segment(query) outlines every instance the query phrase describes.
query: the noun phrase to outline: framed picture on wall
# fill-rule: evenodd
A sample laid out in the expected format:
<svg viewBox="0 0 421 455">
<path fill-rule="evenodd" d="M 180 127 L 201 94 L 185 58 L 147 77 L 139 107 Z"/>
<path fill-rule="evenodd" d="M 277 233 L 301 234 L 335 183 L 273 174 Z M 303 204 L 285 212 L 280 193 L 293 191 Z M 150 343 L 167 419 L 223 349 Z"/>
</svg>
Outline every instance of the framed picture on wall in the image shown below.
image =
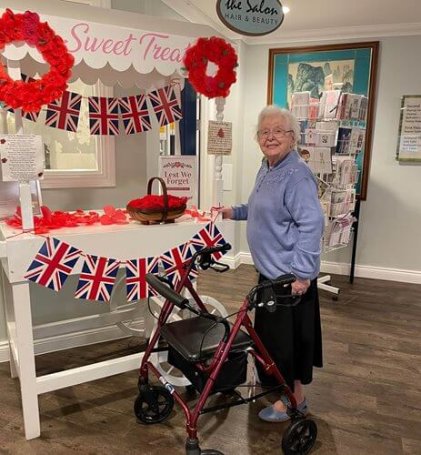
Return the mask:
<svg viewBox="0 0 421 455">
<path fill-rule="evenodd" d="M 328 91 L 337 90 L 342 94 L 349 94 L 349 102 L 353 95 L 359 95 L 359 102 L 358 111 L 364 113 L 364 125 L 366 132 L 361 150 L 355 158 L 359 169 L 357 189 L 358 195 L 361 200 L 366 200 L 371 151 L 375 96 L 376 78 L 379 42 L 363 42 L 305 47 L 269 49 L 268 104 L 275 104 L 281 107 L 290 108 L 293 94 L 297 92 L 309 92 L 309 110 L 313 109 L 311 101 L 323 99 L 322 94 Z M 334 109 L 328 109 L 327 112 L 334 113 Z M 337 101 L 337 108 L 339 105 L 340 95 Z M 356 111 L 356 105 L 351 108 Z"/>
</svg>

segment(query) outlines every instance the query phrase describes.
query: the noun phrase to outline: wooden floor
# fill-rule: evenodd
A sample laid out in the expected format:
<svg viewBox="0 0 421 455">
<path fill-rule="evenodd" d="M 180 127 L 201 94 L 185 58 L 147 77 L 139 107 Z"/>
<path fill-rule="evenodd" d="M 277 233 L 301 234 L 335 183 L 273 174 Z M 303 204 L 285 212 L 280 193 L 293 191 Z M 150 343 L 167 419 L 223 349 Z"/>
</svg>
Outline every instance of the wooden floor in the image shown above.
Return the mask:
<svg viewBox="0 0 421 455">
<path fill-rule="evenodd" d="M 316 371 L 314 383 L 305 390 L 312 414 L 318 426 L 319 436 L 313 453 L 321 455 L 421 455 L 421 286 L 357 278 L 353 286 L 348 284 L 346 277 L 333 277 L 333 283 L 341 288 L 339 300 L 333 302 L 330 295 L 322 291 L 321 298 L 325 367 Z M 137 373 L 133 372 L 42 395 L 40 401 L 42 437 L 36 440 L 24 441 L 18 382 L 9 378 L 8 363 L 0 364 L 0 454 L 107 454 L 182 455 L 185 436 L 183 414 L 177 406 L 169 420 L 163 424 L 148 426 L 137 425 L 132 410 L 137 390 Z M 285 425 L 260 422 L 255 415 L 265 403 L 261 401 L 250 405 L 241 406 L 200 417 L 201 448 L 217 448 L 227 455 L 280 454 L 280 438 Z M 117 353 L 141 350 L 141 340 L 127 339 L 121 341 L 39 356 L 37 360 L 37 370 L 40 374 L 104 359 Z M 256 278 L 252 266 L 241 266 L 222 275 L 212 272 L 203 273 L 198 285 L 202 293 L 214 296 L 232 309 L 236 308 Z"/>
</svg>

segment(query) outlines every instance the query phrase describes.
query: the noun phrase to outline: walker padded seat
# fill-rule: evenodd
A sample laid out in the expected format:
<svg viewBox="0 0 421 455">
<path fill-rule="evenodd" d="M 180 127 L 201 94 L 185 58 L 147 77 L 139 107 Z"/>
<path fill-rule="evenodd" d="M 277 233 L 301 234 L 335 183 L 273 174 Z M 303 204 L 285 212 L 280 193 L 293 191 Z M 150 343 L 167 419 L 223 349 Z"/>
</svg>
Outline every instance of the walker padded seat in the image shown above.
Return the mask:
<svg viewBox="0 0 421 455">
<path fill-rule="evenodd" d="M 181 320 L 166 324 L 161 328 L 161 335 L 171 347 L 184 357 L 188 362 L 196 362 L 212 356 L 215 352 L 224 334 L 224 325 L 208 319 L 199 316 Z M 237 350 L 244 350 L 254 343 L 247 333 L 240 329 L 235 338 L 230 351 Z"/>
</svg>

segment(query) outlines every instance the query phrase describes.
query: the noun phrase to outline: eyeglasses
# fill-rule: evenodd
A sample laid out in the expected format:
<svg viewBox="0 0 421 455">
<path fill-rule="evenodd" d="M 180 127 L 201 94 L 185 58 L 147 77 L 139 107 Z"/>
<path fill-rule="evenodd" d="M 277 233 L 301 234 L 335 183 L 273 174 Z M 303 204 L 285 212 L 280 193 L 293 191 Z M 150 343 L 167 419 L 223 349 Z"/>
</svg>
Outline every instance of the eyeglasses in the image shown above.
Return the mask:
<svg viewBox="0 0 421 455">
<path fill-rule="evenodd" d="M 288 133 L 292 133 L 294 131 L 292 130 L 285 130 L 281 128 L 276 128 L 272 130 L 267 129 L 261 130 L 258 131 L 258 137 L 262 139 L 266 139 L 271 135 L 272 135 L 276 138 L 281 138 L 285 137 Z"/>
</svg>

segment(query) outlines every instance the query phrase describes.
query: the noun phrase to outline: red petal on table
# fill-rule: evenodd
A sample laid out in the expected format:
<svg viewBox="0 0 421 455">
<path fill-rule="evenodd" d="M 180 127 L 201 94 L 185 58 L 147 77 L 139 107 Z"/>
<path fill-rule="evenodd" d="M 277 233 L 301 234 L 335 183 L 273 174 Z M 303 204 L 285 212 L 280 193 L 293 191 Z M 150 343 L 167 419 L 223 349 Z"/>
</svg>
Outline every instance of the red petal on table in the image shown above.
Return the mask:
<svg viewBox="0 0 421 455">
<path fill-rule="evenodd" d="M 115 222 L 123 221 L 126 221 L 126 214 L 121 210 L 117 210 L 113 213 L 112 218 Z"/>
<path fill-rule="evenodd" d="M 103 225 L 109 225 L 113 224 L 113 221 L 111 217 L 105 214 L 100 217 L 100 223 Z"/>
<path fill-rule="evenodd" d="M 41 206 L 41 211 L 42 215 L 46 222 L 50 222 L 52 218 L 52 213 L 48 206 Z"/>
<path fill-rule="evenodd" d="M 13 217 L 6 219 L 6 222 L 9 226 L 14 227 L 21 227 L 21 220 L 13 216 Z"/>
<path fill-rule="evenodd" d="M 104 213 L 110 217 L 112 217 L 116 210 L 114 206 L 110 205 L 106 205 L 108 206 L 104 206 L 103 211 L 104 209 Z"/>
<path fill-rule="evenodd" d="M 44 234 L 49 232 L 49 231 L 48 227 L 44 226 L 38 226 L 40 227 L 35 227 L 34 232 L 36 234 Z"/>
</svg>

